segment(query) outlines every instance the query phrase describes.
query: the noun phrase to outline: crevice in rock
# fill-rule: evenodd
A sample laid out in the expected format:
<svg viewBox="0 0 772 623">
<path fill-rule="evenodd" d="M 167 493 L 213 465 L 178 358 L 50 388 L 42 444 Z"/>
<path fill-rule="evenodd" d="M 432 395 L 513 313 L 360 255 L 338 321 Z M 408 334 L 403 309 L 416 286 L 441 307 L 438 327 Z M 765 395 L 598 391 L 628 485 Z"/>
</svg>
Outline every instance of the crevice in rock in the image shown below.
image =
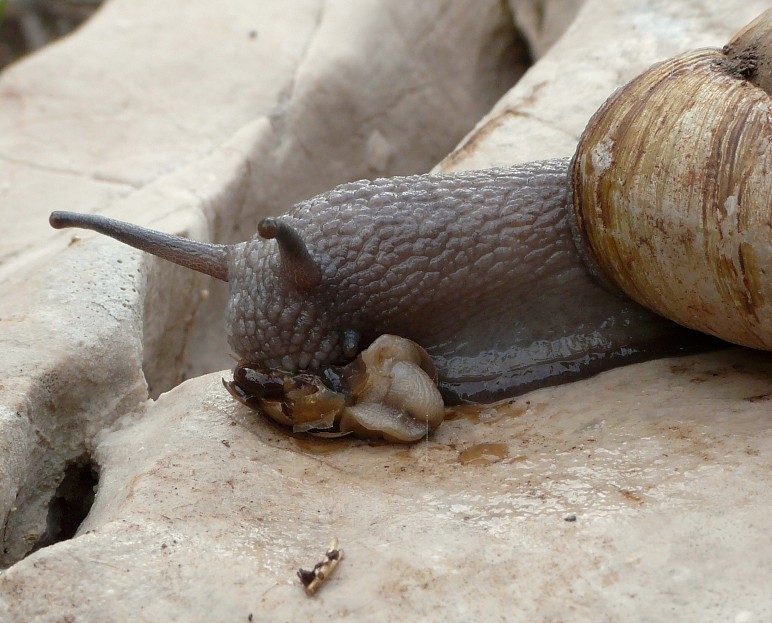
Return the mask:
<svg viewBox="0 0 772 623">
<path fill-rule="evenodd" d="M 21 57 L 49 44 L 74 30 L 91 17 L 103 0 L 70 0 L 64 1 L 40 0 L 33 2 L 13 2 L 5 3 L 0 0 L 0 69 Z"/>
<path fill-rule="evenodd" d="M 99 480 L 99 472 L 97 464 L 86 454 L 65 465 L 64 475 L 53 496 L 49 503 L 46 521 L 46 532 L 40 536 L 30 553 L 47 546 L 72 538 L 81 524 L 87 516 L 93 504 Z"/>
<path fill-rule="evenodd" d="M 3 566 L 9 566 L 45 547 L 73 538 L 80 526 L 88 515 L 93 504 L 99 480 L 99 467 L 87 453 L 77 458 L 66 463 L 61 480 L 48 501 L 45 528 L 31 545 L 21 546 L 7 542 L 3 543 L 2 559 Z M 24 535 L 24 539 L 30 539 L 35 533 L 34 528 L 27 532 L 20 526 L 10 526 L 14 522 L 13 515 L 24 517 L 23 509 L 14 509 L 13 513 L 6 517 L 4 527 L 9 537 Z"/>
</svg>

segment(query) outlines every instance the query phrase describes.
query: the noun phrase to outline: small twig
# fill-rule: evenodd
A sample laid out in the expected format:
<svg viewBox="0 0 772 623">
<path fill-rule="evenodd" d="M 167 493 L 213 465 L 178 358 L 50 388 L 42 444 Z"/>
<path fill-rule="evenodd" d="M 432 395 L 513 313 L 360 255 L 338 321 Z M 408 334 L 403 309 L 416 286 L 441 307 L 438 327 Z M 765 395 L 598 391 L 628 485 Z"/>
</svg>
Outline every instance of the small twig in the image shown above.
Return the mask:
<svg viewBox="0 0 772 623">
<path fill-rule="evenodd" d="M 338 564 L 343 558 L 343 551 L 338 548 L 338 538 L 333 538 L 330 544 L 323 560 L 317 563 L 312 570 L 299 569 L 297 574 L 301 582 L 305 587 L 305 591 L 308 596 L 313 596 L 324 581 L 328 579 Z"/>
</svg>

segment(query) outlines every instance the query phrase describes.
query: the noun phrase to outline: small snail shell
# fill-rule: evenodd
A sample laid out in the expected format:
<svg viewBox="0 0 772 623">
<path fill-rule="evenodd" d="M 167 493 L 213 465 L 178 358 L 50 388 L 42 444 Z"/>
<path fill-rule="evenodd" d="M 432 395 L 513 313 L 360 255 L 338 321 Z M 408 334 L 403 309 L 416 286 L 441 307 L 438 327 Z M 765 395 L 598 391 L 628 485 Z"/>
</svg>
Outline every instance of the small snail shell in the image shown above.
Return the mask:
<svg viewBox="0 0 772 623">
<path fill-rule="evenodd" d="M 637 302 L 684 325 L 738 344 L 760 349 L 772 350 L 772 96 L 772 9 L 744 28 L 724 49 L 700 49 L 660 63 L 617 91 L 592 118 L 582 137 L 571 169 L 579 248 L 587 251 L 586 261 L 603 276 Z"/>
<path fill-rule="evenodd" d="M 402 442 L 416 442 L 442 423 L 444 416 L 444 405 L 437 386 L 437 372 L 427 352 L 412 341 L 392 335 L 383 335 L 378 338 L 351 363 L 341 368 L 329 366 L 314 373 L 270 370 L 251 365 L 238 366 L 234 372 L 234 381 L 224 383 L 232 395 L 246 405 L 262 411 L 278 424 L 292 427 L 294 431 L 325 437 L 334 437 L 352 434 L 357 437 Z"/>
<path fill-rule="evenodd" d="M 441 424 L 444 418 L 444 404 L 437 387 L 437 372 L 427 352 L 414 342 L 391 335 L 382 335 L 359 356 L 365 371 L 354 393 L 357 403 L 344 409 L 339 425 L 342 432 L 352 431 L 357 437 L 369 437 L 376 435 L 395 441 L 417 441 Z"/>
</svg>

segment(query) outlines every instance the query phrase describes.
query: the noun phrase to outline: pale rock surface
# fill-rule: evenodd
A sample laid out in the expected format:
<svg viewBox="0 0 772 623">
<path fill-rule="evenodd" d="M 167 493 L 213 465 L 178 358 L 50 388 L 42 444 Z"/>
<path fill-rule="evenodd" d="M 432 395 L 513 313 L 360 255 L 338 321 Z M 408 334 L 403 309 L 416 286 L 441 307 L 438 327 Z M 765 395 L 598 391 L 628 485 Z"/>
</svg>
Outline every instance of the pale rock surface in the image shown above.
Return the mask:
<svg viewBox="0 0 772 623">
<path fill-rule="evenodd" d="M 532 160 L 572 155 L 579 137 L 589 118 L 613 91 L 656 62 L 699 47 L 721 47 L 740 28 L 769 7 L 769 3 L 757 0 L 749 2 L 720 2 L 711 0 L 676 2 L 661 0 L 633 0 L 625 2 L 586 2 L 564 35 L 493 109 L 438 168 L 447 171 L 494 167 Z M 555 1 L 556 5 L 566 4 L 565 10 L 571 10 L 572 3 Z"/>
<path fill-rule="evenodd" d="M 656 361 L 612 371 L 583 382 L 530 393 L 506 405 L 457 409 L 428 442 L 409 447 L 293 439 L 230 399 L 216 374 L 188 381 L 154 402 L 142 402 L 140 361 L 149 336 L 148 326 L 163 309 L 141 303 L 149 286 L 147 263 L 110 242 L 85 238 L 63 249 L 62 236 L 46 247 L 27 248 L 1 267 L 4 285 L 44 304 L 33 312 L 25 298 L 2 298 L 2 327 L 16 367 L 3 389 L 2 452 L 2 503 L 11 506 L 19 479 L 53 452 L 40 437 L 44 426 L 67 428 L 74 447 L 92 437 L 101 478 L 95 504 L 76 538 L 36 552 L 0 575 L 0 620 L 121 621 L 298 620 L 716 621 L 759 622 L 772 619 L 769 505 L 772 407 L 772 362 L 767 354 L 735 349 L 694 357 Z M 468 168 L 570 153 L 585 121 L 611 90 L 656 60 L 694 46 L 723 44 L 731 33 L 767 7 L 763 2 L 616 2 L 590 0 L 562 38 L 491 113 L 442 166 Z M 247 166 L 239 156 L 263 131 L 259 123 L 239 129 L 203 168 L 195 164 L 142 191 L 142 219 L 166 217 L 156 225 L 202 237 L 225 226 L 209 215 L 219 204 L 257 192 L 258 182 L 228 184 L 227 167 Z M 306 598 L 293 573 L 320 560 L 331 537 L 338 536 L 346 557 L 316 598 Z M 194 180 L 205 187 L 201 218 L 181 217 Z M 66 307 L 69 321 L 59 323 L 53 347 L 47 320 Z M 129 197 L 109 205 L 111 215 L 140 201 Z M 174 196 L 180 202 L 177 214 L 161 208 Z M 151 278 L 181 280 L 178 272 Z M 104 424 L 119 416 L 112 431 Z"/>
<path fill-rule="evenodd" d="M 533 59 L 538 60 L 547 52 L 564 33 L 574 20 L 585 0 L 509 0 L 509 4 L 515 23 L 528 42 L 531 53 Z"/>
<path fill-rule="evenodd" d="M 509 13 L 495 0 L 469 5 L 465 0 L 424 2 L 409 9 L 380 1 L 296 0 L 289 2 L 153 2 L 149 0 L 112 0 L 78 32 L 6 70 L 0 78 L 0 202 L 4 225 L 0 256 L 0 327 L 3 351 L 0 367 L 0 508 L 4 546 L 0 565 L 11 564 L 47 538 L 46 509 L 68 463 L 85 459 L 96 431 L 177 383 L 192 369 L 217 369 L 232 365 L 223 331 L 224 286 L 87 233 L 55 232 L 46 222 L 52 209 L 98 212 L 204 240 L 228 242 L 251 236 L 260 217 L 285 211 L 293 203 L 347 179 L 427 170 L 472 127 L 522 71 Z"/>
<path fill-rule="evenodd" d="M 770 538 L 768 533 L 770 360 L 738 349 L 704 356 L 654 362 L 635 367 L 635 386 L 631 389 L 630 369 L 619 369 L 584 382 L 531 393 L 503 406 L 458 409 L 428 442 L 408 447 L 371 445 L 353 440 L 295 440 L 233 400 L 223 391 L 219 373 L 188 381 L 101 437 L 96 456 L 102 471 L 97 501 L 77 538 L 39 551 L 5 572 L 0 584 L 5 600 L 0 607 L 7 620 L 142 621 L 190 620 L 247 621 L 322 620 L 537 621 L 768 621 L 771 614 L 768 591 Z M 294 575 L 298 567 L 310 568 L 321 558 L 332 536 L 338 536 L 345 559 L 315 598 L 307 598 Z"/>
</svg>

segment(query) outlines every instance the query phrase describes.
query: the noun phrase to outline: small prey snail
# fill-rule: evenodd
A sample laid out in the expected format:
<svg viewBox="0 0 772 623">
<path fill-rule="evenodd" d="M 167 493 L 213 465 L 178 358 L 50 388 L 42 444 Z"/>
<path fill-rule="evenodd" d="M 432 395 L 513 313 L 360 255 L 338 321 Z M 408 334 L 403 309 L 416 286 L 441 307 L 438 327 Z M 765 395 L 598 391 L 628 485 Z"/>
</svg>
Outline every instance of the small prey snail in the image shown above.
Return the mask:
<svg viewBox="0 0 772 623">
<path fill-rule="evenodd" d="M 496 399 L 543 385 L 575 379 L 620 364 L 694 348 L 704 338 L 663 318 L 737 344 L 772 351 L 772 9 L 741 30 L 723 50 L 697 50 L 658 64 L 615 93 L 590 121 L 573 158 L 534 162 L 509 168 L 440 175 L 420 175 L 349 183 L 301 203 L 280 218 L 263 219 L 254 238 L 235 245 L 204 244 L 98 216 L 53 212 L 49 221 L 56 228 L 76 226 L 95 230 L 161 257 L 230 282 L 227 328 L 230 345 L 241 360 L 231 392 L 248 402 L 263 391 L 262 379 L 246 391 L 244 370 L 324 373 L 329 366 L 345 363 L 385 333 L 410 339 L 428 352 L 436 366 L 443 395 L 448 401 Z M 286 409 L 271 416 L 286 423 Z"/>
</svg>

